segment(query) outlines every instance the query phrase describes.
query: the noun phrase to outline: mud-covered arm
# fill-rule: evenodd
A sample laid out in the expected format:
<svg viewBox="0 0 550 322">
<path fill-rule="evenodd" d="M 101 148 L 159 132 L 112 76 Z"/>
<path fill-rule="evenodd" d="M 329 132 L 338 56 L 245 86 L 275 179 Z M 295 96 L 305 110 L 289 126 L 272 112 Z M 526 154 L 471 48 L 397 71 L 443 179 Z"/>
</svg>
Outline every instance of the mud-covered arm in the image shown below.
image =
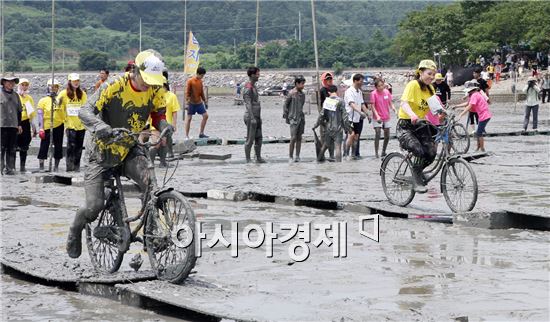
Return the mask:
<svg viewBox="0 0 550 322">
<path fill-rule="evenodd" d="M 342 103 L 342 105 L 339 109 L 341 114 L 342 124 L 346 133 L 351 133 L 352 129 L 351 123 L 349 119 L 349 115 Z"/>
<path fill-rule="evenodd" d="M 288 119 L 288 117 L 290 109 L 290 105 L 292 102 L 292 95 L 288 95 L 285 100 L 283 107 L 283 117 L 284 119 Z"/>
<path fill-rule="evenodd" d="M 252 106 L 253 96 L 252 88 L 249 87 L 249 84 L 246 85 L 243 91 L 243 100 L 245 104 L 246 109 L 249 116 L 249 118 L 253 118 Z"/>
<path fill-rule="evenodd" d="M 322 109 L 320 112 L 316 122 L 313 127 L 313 129 L 315 129 L 320 126 L 320 125 L 324 123 L 325 117 L 324 113 L 325 109 Z"/>
<path fill-rule="evenodd" d="M 89 97 L 85 104 L 80 108 L 79 113 L 79 117 L 87 131 L 99 138 L 108 136 L 111 134 L 112 130 L 111 126 L 104 122 L 98 115 L 102 109 L 106 107 L 109 101 L 110 94 L 109 87 L 108 87 L 103 90 L 97 91 Z"/>
</svg>

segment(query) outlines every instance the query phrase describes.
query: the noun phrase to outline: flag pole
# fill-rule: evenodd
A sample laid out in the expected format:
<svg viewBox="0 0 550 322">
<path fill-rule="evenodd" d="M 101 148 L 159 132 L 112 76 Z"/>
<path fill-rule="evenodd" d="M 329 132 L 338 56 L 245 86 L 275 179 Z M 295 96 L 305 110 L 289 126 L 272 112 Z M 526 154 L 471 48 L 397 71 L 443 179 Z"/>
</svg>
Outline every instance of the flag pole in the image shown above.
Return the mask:
<svg viewBox="0 0 550 322">
<path fill-rule="evenodd" d="M 186 21 L 187 17 L 187 0 L 184 0 L 184 40 L 183 53 L 184 73 L 182 89 L 183 91 L 183 99 L 182 106 L 186 107 L 185 106 L 186 100 L 186 84 L 187 80 L 186 65 L 185 60 L 186 62 L 187 50 L 187 25 Z M 181 114 L 183 115 L 183 121 L 185 122 L 186 115 L 187 113 L 185 112 Z"/>
<path fill-rule="evenodd" d="M 311 0 L 312 19 L 313 31 L 314 48 L 315 60 L 316 69 L 317 83 L 316 96 L 317 100 L 318 110 L 320 111 L 321 107 L 320 102 L 320 95 L 321 83 L 319 71 L 318 44 L 317 46 L 316 24 L 315 11 L 314 0 Z"/>
<path fill-rule="evenodd" d="M 55 104 L 56 104 L 54 95 L 52 95 L 55 84 L 55 64 L 54 66 L 55 61 L 54 57 L 55 43 L 54 31 L 55 25 L 55 0 L 52 0 L 51 23 L 51 92 L 49 93 L 51 96 L 51 102 L 50 125 L 50 131 L 49 135 L 50 139 L 49 150 L 49 172 L 52 172 L 53 145 L 53 125 Z"/>
<path fill-rule="evenodd" d="M 259 27 L 259 8 L 260 4 L 259 0 L 257 0 L 256 13 L 256 27 L 255 46 L 255 57 L 254 64 L 257 68 L 258 66 L 258 45 Z"/>
</svg>

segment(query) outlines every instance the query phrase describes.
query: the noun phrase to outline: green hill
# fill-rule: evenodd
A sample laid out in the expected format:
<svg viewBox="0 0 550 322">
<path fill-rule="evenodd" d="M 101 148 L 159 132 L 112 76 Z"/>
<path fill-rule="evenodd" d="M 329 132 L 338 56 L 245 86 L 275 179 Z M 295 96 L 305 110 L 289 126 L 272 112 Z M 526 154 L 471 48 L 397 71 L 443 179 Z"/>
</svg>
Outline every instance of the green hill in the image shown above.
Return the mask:
<svg viewBox="0 0 550 322">
<path fill-rule="evenodd" d="M 106 52 L 117 64 L 117 68 L 121 68 L 125 61 L 133 57 L 139 48 L 139 19 L 142 18 L 142 48 L 155 48 L 162 52 L 171 68 L 181 68 L 183 40 L 183 2 L 166 1 L 128 2 L 104 1 L 61 1 L 56 4 L 56 68 L 74 69 L 78 67 L 78 59 L 81 53 L 87 50 Z M 228 1 L 188 1 L 187 6 L 188 29 L 193 30 L 202 47 L 204 62 L 209 68 L 239 68 L 253 62 L 250 45 L 254 42 L 256 6 L 254 1 Z M 316 1 L 316 9 L 319 39 L 324 41 L 322 45 L 329 46 L 334 42 L 359 43 L 358 49 L 362 49 L 375 36 L 383 40 L 395 35 L 399 21 L 409 12 L 425 8 L 429 2 L 417 2 L 341 1 Z M 5 3 L 5 47 L 6 69 L 25 70 L 43 70 L 48 68 L 50 59 L 51 1 L 18 1 Z M 308 67 L 313 63 L 309 58 L 312 53 L 309 42 L 312 38 L 311 9 L 309 1 L 260 1 L 260 41 L 266 43 L 275 40 L 292 40 L 298 32 L 298 12 L 301 12 L 302 44 L 296 45 L 307 59 L 293 61 L 278 57 L 277 62 L 262 52 L 263 67 Z M 321 54 L 321 64 L 330 66 L 334 63 L 334 59 Z"/>
</svg>

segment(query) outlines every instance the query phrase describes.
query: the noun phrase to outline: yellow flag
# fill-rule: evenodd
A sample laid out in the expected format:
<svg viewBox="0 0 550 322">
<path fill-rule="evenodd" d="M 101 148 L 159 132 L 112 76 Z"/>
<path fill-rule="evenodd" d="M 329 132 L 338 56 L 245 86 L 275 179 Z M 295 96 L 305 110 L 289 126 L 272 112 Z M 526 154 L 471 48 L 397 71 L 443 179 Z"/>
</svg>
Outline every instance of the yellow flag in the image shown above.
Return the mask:
<svg viewBox="0 0 550 322">
<path fill-rule="evenodd" d="M 195 74 L 197 69 L 199 65 L 200 57 L 200 47 L 198 42 L 194 36 L 192 32 L 189 32 L 189 39 L 186 53 L 185 58 L 184 73 L 189 74 Z"/>
</svg>

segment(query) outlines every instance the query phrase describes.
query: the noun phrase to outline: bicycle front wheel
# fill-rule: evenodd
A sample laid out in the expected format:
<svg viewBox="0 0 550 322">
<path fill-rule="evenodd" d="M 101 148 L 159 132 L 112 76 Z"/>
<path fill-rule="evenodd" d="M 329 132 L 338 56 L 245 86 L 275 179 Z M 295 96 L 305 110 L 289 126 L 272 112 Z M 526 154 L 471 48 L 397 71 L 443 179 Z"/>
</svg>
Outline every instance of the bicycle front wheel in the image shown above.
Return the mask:
<svg viewBox="0 0 550 322">
<path fill-rule="evenodd" d="M 195 216 L 193 210 L 184 196 L 180 193 L 176 191 L 169 191 L 161 194 L 158 198 L 155 210 L 148 214 L 145 226 L 145 243 L 152 268 L 155 270 L 158 278 L 164 280 L 177 284 L 185 280 L 196 263 L 194 234 L 195 228 Z"/>
<path fill-rule="evenodd" d="M 381 166 L 381 179 L 384 192 L 389 202 L 395 205 L 401 206 L 403 207 L 409 204 L 413 199 L 415 194 L 412 183 L 412 169 L 409 160 L 407 160 L 405 156 L 397 152 L 392 152 L 384 160 Z"/>
<path fill-rule="evenodd" d="M 449 160 L 442 170 L 441 179 L 441 186 L 442 192 L 445 198 L 446 202 L 453 212 L 465 212 L 470 211 L 474 208 L 477 201 L 478 193 L 478 189 L 477 180 L 474 172 L 470 165 L 466 161 L 461 158 L 456 158 Z"/>
<path fill-rule="evenodd" d="M 456 154 L 464 154 L 468 152 L 470 145 L 470 138 L 464 125 L 459 123 L 455 123 L 450 130 L 449 134 L 450 138 L 451 147 L 452 151 Z"/>
<path fill-rule="evenodd" d="M 86 237 L 88 252 L 94 267 L 97 271 L 108 273 L 114 273 L 120 268 L 126 249 L 125 244 L 127 239 L 129 239 L 129 225 L 123 221 L 121 211 L 124 206 L 118 198 L 108 200 L 105 207 L 95 221 L 86 225 Z"/>
</svg>

